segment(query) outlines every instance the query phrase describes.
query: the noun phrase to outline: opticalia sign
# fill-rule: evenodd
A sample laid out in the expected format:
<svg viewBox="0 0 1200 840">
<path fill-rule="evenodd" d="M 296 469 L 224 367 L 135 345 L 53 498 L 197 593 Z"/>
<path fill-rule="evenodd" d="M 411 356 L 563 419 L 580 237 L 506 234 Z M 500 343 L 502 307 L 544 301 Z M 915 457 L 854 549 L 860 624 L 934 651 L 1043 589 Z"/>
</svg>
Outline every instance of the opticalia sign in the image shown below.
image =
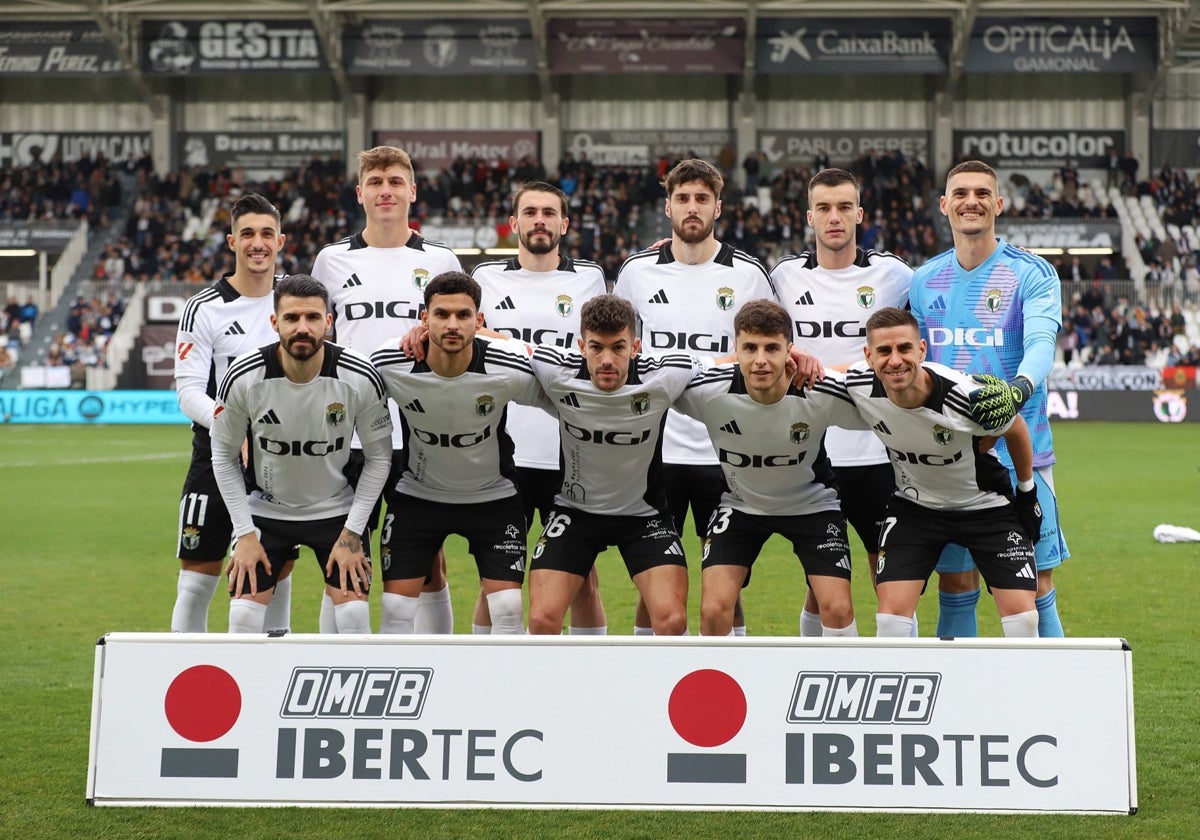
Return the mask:
<svg viewBox="0 0 1200 840">
<path fill-rule="evenodd" d="M 697 809 L 997 811 L 1131 813 L 1136 809 L 1130 650 L 1121 639 L 1023 640 L 756 639 L 577 637 L 433 637 L 215 636 L 200 634 L 109 634 L 97 645 L 87 797 L 93 805 L 270 805 Z M 1054 705 L 1034 704 L 1043 693 L 1059 699 Z"/>
</svg>

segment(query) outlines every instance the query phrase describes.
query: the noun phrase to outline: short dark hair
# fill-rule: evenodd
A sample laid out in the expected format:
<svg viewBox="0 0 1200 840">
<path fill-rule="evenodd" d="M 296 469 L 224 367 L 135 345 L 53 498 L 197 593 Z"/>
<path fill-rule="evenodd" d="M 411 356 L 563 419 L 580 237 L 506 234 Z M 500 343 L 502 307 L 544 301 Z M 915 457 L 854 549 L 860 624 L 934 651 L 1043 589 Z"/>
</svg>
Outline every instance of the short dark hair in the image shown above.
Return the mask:
<svg viewBox="0 0 1200 840">
<path fill-rule="evenodd" d="M 854 185 L 857 197 L 859 190 L 858 180 L 854 174 L 844 169 L 832 167 L 821 170 L 812 177 L 809 184 L 809 191 L 818 186 L 836 187 L 846 183 Z"/>
<path fill-rule="evenodd" d="M 267 199 L 258 193 L 245 193 L 231 207 L 231 227 L 235 228 L 239 218 L 249 214 L 259 214 L 272 216 L 278 225 L 281 220 L 280 211 Z"/>
<path fill-rule="evenodd" d="M 561 204 L 561 212 L 565 218 L 568 214 L 568 200 L 564 191 L 557 187 L 548 183 L 540 181 L 527 181 L 512 194 L 511 204 L 513 217 L 518 214 L 521 199 L 527 192 L 540 192 L 549 193 L 557 196 Z"/>
<path fill-rule="evenodd" d="M 321 297 L 327 312 L 329 309 L 330 303 L 328 291 L 322 283 L 310 275 L 306 274 L 293 274 L 284 277 L 277 282 L 274 288 L 274 309 L 278 312 L 281 300 L 284 296 L 299 297 Z"/>
<path fill-rule="evenodd" d="M 878 329 L 883 329 L 902 326 L 909 326 L 919 331 L 919 324 L 910 311 L 896 307 L 883 307 L 871 315 L 866 322 L 866 329 L 868 333 Z"/>
<path fill-rule="evenodd" d="M 990 165 L 978 160 L 967 160 L 960 163 L 951 168 L 947 174 L 946 179 L 947 185 L 951 178 L 959 174 L 966 173 L 981 173 L 989 176 L 998 183 L 998 177 L 996 172 Z"/>
<path fill-rule="evenodd" d="M 476 310 L 480 309 L 482 296 L 481 288 L 477 282 L 468 275 L 460 271 L 448 271 L 435 276 L 426 286 L 424 290 L 424 300 L 426 307 L 430 306 L 433 296 L 440 295 L 469 294 L 473 300 Z"/>
<path fill-rule="evenodd" d="M 793 323 L 786 310 L 775 301 L 763 298 L 752 300 L 743 305 L 736 314 L 733 322 L 735 337 L 745 332 L 766 336 L 783 335 L 789 342 L 793 341 Z"/>
<path fill-rule="evenodd" d="M 590 299 L 580 309 L 581 328 L 583 332 L 589 332 L 607 335 L 618 333 L 627 328 L 636 335 L 636 315 L 632 304 L 627 300 L 612 294 L 603 294 Z"/>
<path fill-rule="evenodd" d="M 694 181 L 701 181 L 712 190 L 715 198 L 720 199 L 724 185 L 724 179 L 719 170 L 712 164 L 706 161 L 692 158 L 680 161 L 677 165 L 668 172 L 662 183 L 669 198 L 680 185 Z"/>
</svg>

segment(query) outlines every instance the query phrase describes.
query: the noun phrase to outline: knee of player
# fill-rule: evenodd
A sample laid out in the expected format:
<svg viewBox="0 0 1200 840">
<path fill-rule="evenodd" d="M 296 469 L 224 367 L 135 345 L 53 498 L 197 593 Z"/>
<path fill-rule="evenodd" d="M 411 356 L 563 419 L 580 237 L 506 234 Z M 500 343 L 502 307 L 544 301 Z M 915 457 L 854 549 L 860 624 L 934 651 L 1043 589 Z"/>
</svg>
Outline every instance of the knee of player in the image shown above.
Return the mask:
<svg viewBox="0 0 1200 840">
<path fill-rule="evenodd" d="M 834 628 L 840 628 L 847 627 L 854 619 L 854 613 L 852 604 L 848 596 L 844 598 L 840 597 L 821 602 L 820 614 L 823 625 Z"/>
<path fill-rule="evenodd" d="M 652 624 L 656 635 L 683 635 L 687 629 L 687 618 L 685 609 L 679 608 L 668 610 L 652 620 Z"/>
<path fill-rule="evenodd" d="M 552 613 L 544 609 L 531 607 L 529 618 L 529 633 L 540 635 L 561 635 L 565 611 L 559 611 Z"/>
</svg>

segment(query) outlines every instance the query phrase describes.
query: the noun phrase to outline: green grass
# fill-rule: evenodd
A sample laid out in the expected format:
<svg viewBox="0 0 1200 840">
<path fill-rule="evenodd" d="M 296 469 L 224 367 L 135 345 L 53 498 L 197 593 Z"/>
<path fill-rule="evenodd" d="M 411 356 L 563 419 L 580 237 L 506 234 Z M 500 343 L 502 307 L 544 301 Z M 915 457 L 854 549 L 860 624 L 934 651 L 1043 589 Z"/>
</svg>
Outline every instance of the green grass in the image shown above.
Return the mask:
<svg viewBox="0 0 1200 840">
<path fill-rule="evenodd" d="M 1156 523 L 1198 525 L 1200 514 L 1200 436 L 1191 425 L 1060 424 L 1055 429 L 1060 462 L 1054 473 L 1072 558 L 1057 574 L 1063 623 L 1071 636 L 1124 636 L 1133 644 L 1140 812 L 1133 817 L 521 811 L 87 808 L 84 801 L 94 641 L 108 631 L 166 631 L 175 590 L 174 530 L 189 440 L 186 427 L 0 427 L 0 680 L 0 838 L 369 837 L 661 838 L 674 836 L 872 838 L 1170 838 L 1190 836 L 1200 818 L 1200 704 L 1196 703 L 1200 655 L 1194 595 L 1200 585 L 1200 544 L 1158 545 L 1150 535 Z M 752 634 L 793 634 L 803 593 L 795 559 L 774 539 L 758 563 L 745 600 Z M 601 559 L 601 586 L 613 631 L 626 633 L 632 624 L 633 589 L 618 558 L 610 552 Z M 448 545 L 457 630 L 468 633 L 477 580 L 460 541 Z M 295 577 L 293 627 L 315 631 L 320 588 L 311 555 L 304 554 Z M 873 602 L 859 564 L 854 589 L 861 633 L 874 633 Z M 925 597 L 918 613 L 925 636 L 936 626 L 936 598 Z M 986 596 L 979 607 L 982 633 L 999 635 L 994 609 Z M 227 601 L 216 598 L 209 628 L 225 630 Z M 691 627 L 697 628 L 698 582 L 693 578 Z"/>
</svg>

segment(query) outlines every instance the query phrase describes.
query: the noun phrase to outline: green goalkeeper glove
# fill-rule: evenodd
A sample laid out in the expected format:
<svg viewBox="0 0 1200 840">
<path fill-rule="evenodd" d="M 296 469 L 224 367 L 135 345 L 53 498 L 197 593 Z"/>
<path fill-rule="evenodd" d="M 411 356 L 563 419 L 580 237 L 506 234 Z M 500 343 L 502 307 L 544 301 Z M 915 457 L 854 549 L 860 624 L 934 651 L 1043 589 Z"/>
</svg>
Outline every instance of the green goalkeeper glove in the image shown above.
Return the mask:
<svg viewBox="0 0 1200 840">
<path fill-rule="evenodd" d="M 1019 409 L 1012 396 L 1012 390 L 1007 382 L 990 374 L 976 374 L 971 377 L 980 386 L 971 393 L 969 406 L 972 419 L 987 431 L 996 431 L 1011 422 Z"/>
</svg>

